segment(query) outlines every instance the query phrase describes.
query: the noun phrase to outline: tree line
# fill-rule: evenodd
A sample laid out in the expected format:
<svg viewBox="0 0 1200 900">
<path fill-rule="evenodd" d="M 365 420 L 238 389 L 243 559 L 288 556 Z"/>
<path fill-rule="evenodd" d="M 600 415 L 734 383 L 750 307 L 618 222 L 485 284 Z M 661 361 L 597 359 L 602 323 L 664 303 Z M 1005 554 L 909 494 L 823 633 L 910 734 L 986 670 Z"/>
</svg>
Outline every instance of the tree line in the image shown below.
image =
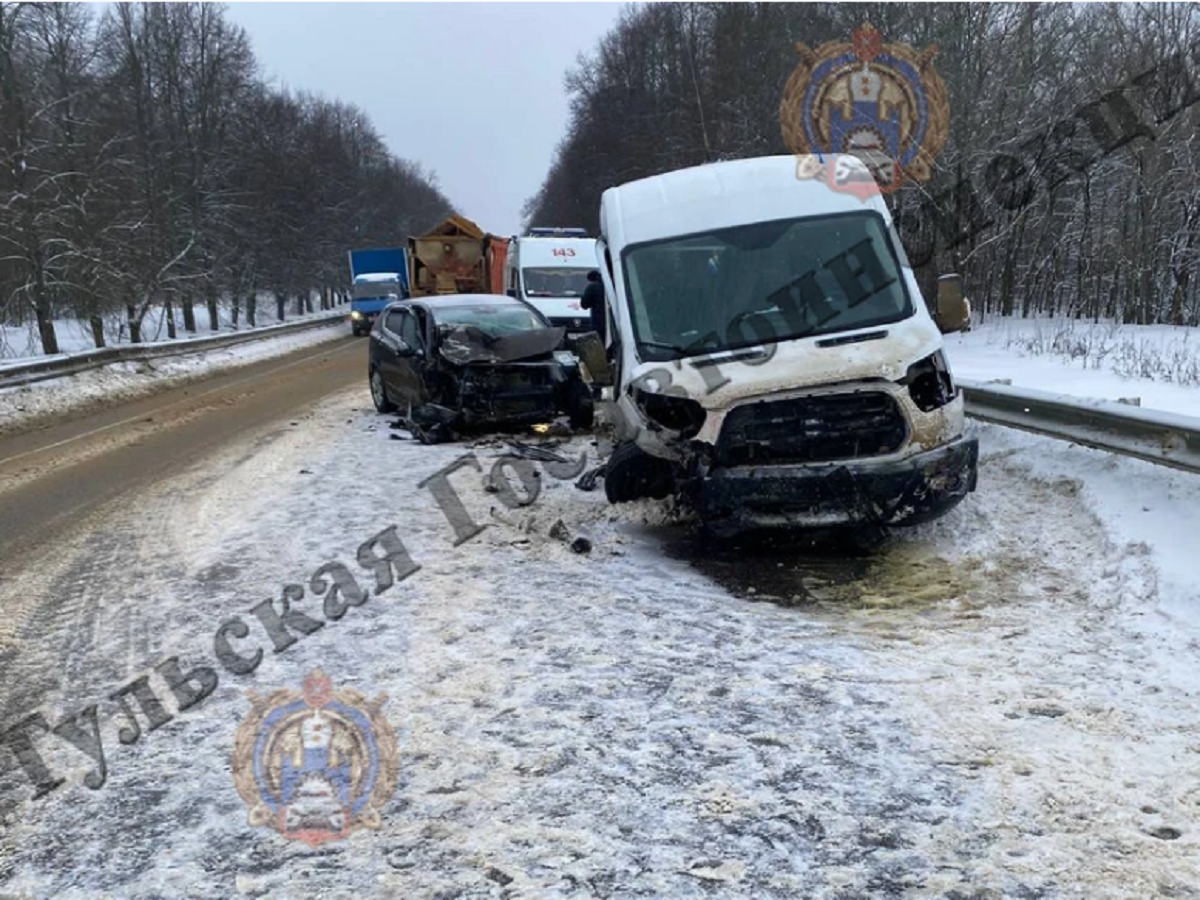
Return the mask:
<svg viewBox="0 0 1200 900">
<path fill-rule="evenodd" d="M 1195 4 L 850 4 L 717 3 L 648 5 L 626 9 L 615 26 L 566 76 L 572 117 L 546 179 L 523 209 L 528 224 L 598 227 L 599 196 L 609 185 L 710 161 L 789 152 L 780 131 L 780 101 L 798 57 L 795 45 L 845 41 L 866 20 L 888 41 L 938 48 L 934 63 L 946 86 L 950 104 L 949 136 L 929 183 L 904 186 L 886 199 L 912 226 L 900 232 L 928 297 L 940 272 L 960 271 L 976 310 L 1007 315 L 1051 314 L 1149 324 L 1200 325 L 1200 49 L 1200 7 Z M 1140 136 L 1099 155 L 1077 112 L 1112 100 L 1116 90 L 1139 111 Z M 1019 203 L 987 189 L 1005 180 L 1015 165 L 1030 177 Z M 995 178 L 1000 153 L 1009 161 Z"/>
<path fill-rule="evenodd" d="M 219 3 L 113 4 L 98 16 L 86 5 L 55 3 L 0 4 L 0 323 L 35 325 L 44 353 L 59 352 L 54 320 L 68 316 L 89 322 L 96 346 L 105 345 L 105 321 L 118 314 L 131 341 L 140 341 L 147 313 L 162 308 L 172 337 L 178 314 L 186 331 L 197 331 L 197 310 L 207 313 L 208 327 L 217 331 L 219 301 L 234 319 L 256 324 L 260 291 L 274 295 L 274 316 L 283 318 L 285 302 L 311 312 L 314 292 L 327 307 L 346 280 L 345 252 L 350 247 L 393 243 L 406 234 L 419 232 L 451 211 L 451 204 L 420 165 L 394 157 L 366 115 L 351 104 L 271 87 L 261 79 L 247 34 L 227 19 Z"/>
</svg>

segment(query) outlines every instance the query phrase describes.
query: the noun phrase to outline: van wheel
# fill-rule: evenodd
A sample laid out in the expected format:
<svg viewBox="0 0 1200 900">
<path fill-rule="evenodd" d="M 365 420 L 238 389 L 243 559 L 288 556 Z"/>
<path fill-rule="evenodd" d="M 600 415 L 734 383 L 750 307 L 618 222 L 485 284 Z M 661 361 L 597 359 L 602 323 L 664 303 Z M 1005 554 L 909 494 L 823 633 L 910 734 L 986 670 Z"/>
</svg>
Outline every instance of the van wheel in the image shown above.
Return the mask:
<svg viewBox="0 0 1200 900">
<path fill-rule="evenodd" d="M 397 408 L 390 400 L 378 369 L 371 369 L 369 376 L 369 383 L 372 397 L 377 413 L 386 414 L 394 412 Z"/>
<path fill-rule="evenodd" d="M 669 462 L 650 455 L 633 443 L 619 445 L 607 463 L 604 477 L 606 496 L 610 503 L 628 502 L 643 498 L 664 499 L 674 491 L 673 470 Z"/>
</svg>

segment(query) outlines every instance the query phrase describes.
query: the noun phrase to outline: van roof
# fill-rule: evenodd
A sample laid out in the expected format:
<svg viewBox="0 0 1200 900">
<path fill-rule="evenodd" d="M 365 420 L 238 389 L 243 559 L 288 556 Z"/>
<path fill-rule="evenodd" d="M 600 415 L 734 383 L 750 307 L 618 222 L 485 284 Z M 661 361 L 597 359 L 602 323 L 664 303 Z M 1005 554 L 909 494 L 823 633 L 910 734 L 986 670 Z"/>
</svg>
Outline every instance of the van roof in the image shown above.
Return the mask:
<svg viewBox="0 0 1200 900">
<path fill-rule="evenodd" d="M 888 222 L 892 220 L 877 190 L 864 200 L 852 193 L 833 190 L 823 177 L 803 179 L 796 176 L 801 156 L 781 155 L 706 164 L 633 181 L 604 191 L 601 203 L 602 228 L 610 244 L 624 245 L 756 222 L 868 210 L 879 212 Z M 825 166 L 849 165 L 863 169 L 863 164 L 854 156 L 826 154 L 823 158 Z"/>
</svg>

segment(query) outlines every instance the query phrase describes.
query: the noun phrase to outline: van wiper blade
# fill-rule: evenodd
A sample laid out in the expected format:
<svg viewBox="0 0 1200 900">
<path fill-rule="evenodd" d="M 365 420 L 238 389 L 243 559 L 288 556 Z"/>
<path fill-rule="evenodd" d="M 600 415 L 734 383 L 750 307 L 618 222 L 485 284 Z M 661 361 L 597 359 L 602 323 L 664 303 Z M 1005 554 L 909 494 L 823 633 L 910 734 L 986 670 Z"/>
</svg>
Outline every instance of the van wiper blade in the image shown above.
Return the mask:
<svg viewBox="0 0 1200 900">
<path fill-rule="evenodd" d="M 684 356 L 693 353 L 698 352 L 703 348 L 695 347 L 684 347 L 670 343 L 654 341 L 638 341 L 638 347 L 641 348 L 661 350 L 671 352 L 679 356 Z"/>
</svg>

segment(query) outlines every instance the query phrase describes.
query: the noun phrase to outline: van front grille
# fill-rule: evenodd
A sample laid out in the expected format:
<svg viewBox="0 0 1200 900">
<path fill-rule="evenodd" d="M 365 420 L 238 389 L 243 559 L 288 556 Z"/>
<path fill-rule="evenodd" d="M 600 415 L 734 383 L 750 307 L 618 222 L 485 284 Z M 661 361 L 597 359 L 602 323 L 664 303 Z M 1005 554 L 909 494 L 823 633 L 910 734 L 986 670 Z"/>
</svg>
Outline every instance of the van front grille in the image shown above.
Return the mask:
<svg viewBox="0 0 1200 900">
<path fill-rule="evenodd" d="M 907 429 L 903 415 L 892 395 L 877 391 L 817 395 L 747 404 L 734 408 L 726 418 L 716 450 L 718 464 L 725 466 L 795 464 L 818 463 L 883 455 L 897 451 L 905 440 Z"/>
</svg>

